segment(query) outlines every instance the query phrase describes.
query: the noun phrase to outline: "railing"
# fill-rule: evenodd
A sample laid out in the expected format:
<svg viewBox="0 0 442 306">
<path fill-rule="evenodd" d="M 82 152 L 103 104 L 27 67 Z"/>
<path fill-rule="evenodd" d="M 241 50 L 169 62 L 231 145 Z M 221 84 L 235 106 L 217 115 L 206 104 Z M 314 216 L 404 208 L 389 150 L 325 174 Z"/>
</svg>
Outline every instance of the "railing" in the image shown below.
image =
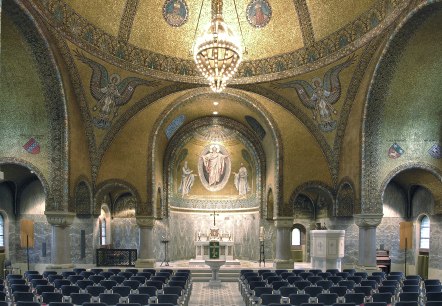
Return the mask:
<svg viewBox="0 0 442 306">
<path fill-rule="evenodd" d="M 100 249 L 96 249 L 96 262 L 97 266 L 135 266 L 135 262 L 137 259 L 137 249 L 106 249 L 102 248 Z"/>
</svg>

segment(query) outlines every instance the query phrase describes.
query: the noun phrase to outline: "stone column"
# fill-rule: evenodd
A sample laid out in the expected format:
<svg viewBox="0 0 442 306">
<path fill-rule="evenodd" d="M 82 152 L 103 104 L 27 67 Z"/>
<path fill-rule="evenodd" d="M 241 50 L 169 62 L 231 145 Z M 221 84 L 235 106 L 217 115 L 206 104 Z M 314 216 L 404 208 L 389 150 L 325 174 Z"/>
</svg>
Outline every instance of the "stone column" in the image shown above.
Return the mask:
<svg viewBox="0 0 442 306">
<path fill-rule="evenodd" d="M 47 268 L 56 269 L 69 269 L 73 267 L 70 251 L 71 252 L 69 229 L 69 226 L 72 225 L 74 219 L 76 215 L 75 213 L 66 212 L 62 211 L 45 211 L 45 213 L 48 223 L 52 225 L 51 253 L 51 265 Z"/>
<path fill-rule="evenodd" d="M 377 270 L 376 261 L 376 228 L 380 223 L 384 214 L 358 214 L 354 216 L 356 225 L 359 227 L 359 260 L 358 264 L 362 270 Z"/>
<path fill-rule="evenodd" d="M 140 228 L 139 241 L 139 251 L 138 258 L 135 264 L 136 267 L 141 268 L 150 268 L 154 267 L 155 263 L 155 258 L 153 252 L 153 235 L 154 217 L 150 216 L 137 216 L 136 218 L 137 224 Z"/>
<path fill-rule="evenodd" d="M 276 235 L 276 253 L 273 265 L 274 269 L 293 269 L 294 265 L 294 262 L 291 255 L 291 229 L 293 225 L 293 217 L 280 217 L 275 219 Z"/>
</svg>

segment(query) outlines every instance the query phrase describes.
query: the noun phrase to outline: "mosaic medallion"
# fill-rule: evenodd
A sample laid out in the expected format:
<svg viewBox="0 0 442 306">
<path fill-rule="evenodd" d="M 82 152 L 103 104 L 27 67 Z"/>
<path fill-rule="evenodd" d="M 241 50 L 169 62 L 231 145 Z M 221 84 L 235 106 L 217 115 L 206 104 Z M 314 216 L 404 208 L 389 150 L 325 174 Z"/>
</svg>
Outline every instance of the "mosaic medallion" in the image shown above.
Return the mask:
<svg viewBox="0 0 442 306">
<path fill-rule="evenodd" d="M 254 27 L 259 28 L 265 27 L 269 22 L 271 18 L 272 11 L 269 3 L 265 0 L 252 0 L 247 7 L 246 14 L 248 22 Z"/>
<path fill-rule="evenodd" d="M 187 21 L 188 17 L 188 9 L 187 5 L 184 0 L 166 0 L 163 7 L 163 16 L 167 23 L 171 26 L 175 27 L 179 27 L 181 26 Z"/>
</svg>

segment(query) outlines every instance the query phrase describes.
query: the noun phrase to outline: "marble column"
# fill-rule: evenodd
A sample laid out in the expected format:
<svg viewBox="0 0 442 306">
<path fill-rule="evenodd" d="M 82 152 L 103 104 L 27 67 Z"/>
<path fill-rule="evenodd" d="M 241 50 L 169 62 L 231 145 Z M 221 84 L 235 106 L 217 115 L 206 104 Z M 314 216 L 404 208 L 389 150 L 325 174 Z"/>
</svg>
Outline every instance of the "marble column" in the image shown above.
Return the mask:
<svg viewBox="0 0 442 306">
<path fill-rule="evenodd" d="M 276 235 L 276 252 L 274 261 L 273 266 L 276 269 L 293 269 L 294 263 L 291 253 L 291 231 L 293 224 L 293 217 L 280 217 L 275 219 Z"/>
<path fill-rule="evenodd" d="M 70 224 L 71 226 L 76 215 L 75 213 L 66 212 L 62 211 L 44 211 L 48 222 L 52 227 L 51 250 L 51 265 L 46 268 L 55 269 L 69 269 L 73 267 L 71 256 L 71 251 L 69 230 Z"/>
<path fill-rule="evenodd" d="M 155 259 L 153 251 L 153 235 L 154 217 L 150 216 L 136 216 L 136 222 L 140 229 L 139 238 L 139 251 L 138 258 L 135 264 L 136 267 L 141 268 L 150 268 L 154 267 L 155 263 Z"/>
<path fill-rule="evenodd" d="M 361 269 L 366 270 L 377 270 L 376 261 L 376 228 L 380 223 L 384 214 L 358 214 L 354 216 L 356 225 L 359 227 L 359 259 L 358 264 Z"/>
</svg>

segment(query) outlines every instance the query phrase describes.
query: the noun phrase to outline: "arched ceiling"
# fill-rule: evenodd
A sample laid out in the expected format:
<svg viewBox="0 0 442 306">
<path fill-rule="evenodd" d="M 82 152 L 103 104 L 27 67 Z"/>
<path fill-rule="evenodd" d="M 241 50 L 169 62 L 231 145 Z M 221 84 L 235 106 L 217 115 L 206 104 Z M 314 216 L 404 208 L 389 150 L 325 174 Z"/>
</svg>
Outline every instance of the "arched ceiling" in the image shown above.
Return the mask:
<svg viewBox="0 0 442 306">
<path fill-rule="evenodd" d="M 404 11 L 409 1 L 385 0 L 330 0 L 326 1 L 312 0 L 279 1 L 257 0 L 224 0 L 223 16 L 225 20 L 241 38 L 242 44 L 245 49 L 244 60 L 236 76 L 235 83 L 247 83 L 284 77 L 316 69 L 349 54 L 383 31 Z M 201 32 L 210 21 L 210 0 L 203 1 L 165 0 L 143 1 L 138 0 L 116 1 L 101 0 L 91 1 L 57 0 L 36 1 L 33 5 L 48 22 L 73 44 L 113 64 L 129 70 L 166 79 L 200 83 L 204 81 L 196 69 L 191 52 L 196 35 Z M 186 5 L 187 19 L 181 26 L 171 26 L 166 19 L 164 9 L 172 1 L 180 1 Z M 252 17 L 248 9 L 258 2 L 268 4 L 272 10 L 269 21 L 264 27 L 255 27 L 249 21 Z"/>
</svg>

